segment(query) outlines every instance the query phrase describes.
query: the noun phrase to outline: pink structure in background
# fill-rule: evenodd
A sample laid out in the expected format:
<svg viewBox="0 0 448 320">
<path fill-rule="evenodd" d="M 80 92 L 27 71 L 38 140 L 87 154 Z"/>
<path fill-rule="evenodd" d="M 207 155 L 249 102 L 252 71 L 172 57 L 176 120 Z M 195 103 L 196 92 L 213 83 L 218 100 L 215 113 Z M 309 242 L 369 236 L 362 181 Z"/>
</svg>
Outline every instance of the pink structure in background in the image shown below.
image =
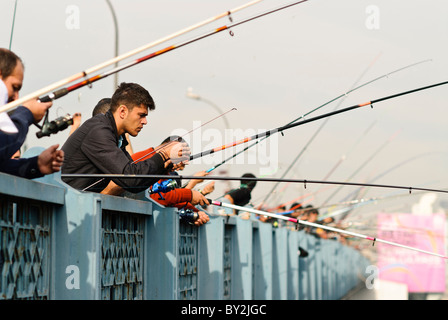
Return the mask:
<svg viewBox="0 0 448 320">
<path fill-rule="evenodd" d="M 377 243 L 379 279 L 402 283 L 408 285 L 408 292 L 429 292 L 436 293 L 445 291 L 445 259 L 423 253 L 392 246 L 387 244 Z M 445 217 L 443 214 L 421 215 L 398 213 L 388 214 L 382 213 L 378 215 L 378 238 L 390 241 L 440 254 L 445 254 Z"/>
</svg>

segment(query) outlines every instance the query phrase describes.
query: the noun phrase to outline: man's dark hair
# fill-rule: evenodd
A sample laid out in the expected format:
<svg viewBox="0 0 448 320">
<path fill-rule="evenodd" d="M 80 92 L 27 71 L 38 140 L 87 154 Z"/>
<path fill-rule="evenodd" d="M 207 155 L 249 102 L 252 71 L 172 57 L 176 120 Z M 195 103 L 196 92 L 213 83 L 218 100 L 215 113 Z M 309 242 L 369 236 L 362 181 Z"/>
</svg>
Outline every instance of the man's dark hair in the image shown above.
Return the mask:
<svg viewBox="0 0 448 320">
<path fill-rule="evenodd" d="M 251 191 L 256 185 L 257 181 L 253 180 L 253 181 L 246 180 L 242 180 L 239 182 L 243 185 L 246 185 Z M 241 176 L 243 177 L 252 178 L 256 178 L 256 176 L 251 173 L 246 173 Z"/>
<path fill-rule="evenodd" d="M 112 97 L 111 102 L 110 108 L 111 112 L 115 112 L 120 105 L 126 105 L 130 111 L 133 107 L 142 105 L 146 106 L 150 110 L 155 110 L 155 104 L 151 96 L 148 91 L 141 86 L 135 83 L 128 83 L 122 82 L 119 86 L 115 92 Z"/>
<path fill-rule="evenodd" d="M 14 70 L 16 66 L 18 61 L 19 61 L 23 64 L 21 58 L 16 55 L 16 54 L 9 50 L 4 48 L 0 48 L 0 67 L 1 77 L 4 79 L 11 75 Z"/>
<path fill-rule="evenodd" d="M 105 114 L 110 108 L 111 102 L 111 98 L 104 98 L 100 100 L 94 108 L 92 112 L 92 116 L 94 116 L 98 114 Z"/>
</svg>

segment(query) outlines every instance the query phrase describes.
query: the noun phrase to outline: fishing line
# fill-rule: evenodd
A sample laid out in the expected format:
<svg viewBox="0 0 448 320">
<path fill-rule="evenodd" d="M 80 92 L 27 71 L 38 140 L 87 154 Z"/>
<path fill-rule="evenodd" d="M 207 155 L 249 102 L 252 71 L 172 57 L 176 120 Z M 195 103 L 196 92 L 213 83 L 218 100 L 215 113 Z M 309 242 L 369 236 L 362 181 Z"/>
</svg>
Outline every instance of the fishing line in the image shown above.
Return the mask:
<svg viewBox="0 0 448 320">
<path fill-rule="evenodd" d="M 16 15 L 17 4 L 18 0 L 15 0 L 14 10 L 13 17 L 12 25 L 11 29 L 11 33 L 9 46 L 9 50 L 11 50 L 13 37 L 14 28 Z"/>
</svg>

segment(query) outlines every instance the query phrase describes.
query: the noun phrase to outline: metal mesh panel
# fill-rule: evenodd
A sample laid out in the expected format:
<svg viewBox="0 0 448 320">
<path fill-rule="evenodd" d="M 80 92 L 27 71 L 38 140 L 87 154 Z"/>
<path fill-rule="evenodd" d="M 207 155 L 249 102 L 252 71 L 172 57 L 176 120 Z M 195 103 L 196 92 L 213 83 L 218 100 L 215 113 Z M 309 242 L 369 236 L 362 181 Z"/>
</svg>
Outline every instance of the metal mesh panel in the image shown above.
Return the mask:
<svg viewBox="0 0 448 320">
<path fill-rule="evenodd" d="M 198 231 L 196 227 L 184 222 L 180 222 L 179 227 L 179 289 L 178 298 L 181 300 L 193 300 L 197 299 L 197 268 L 198 236 Z"/>
<path fill-rule="evenodd" d="M 50 225 L 53 206 L 47 203 L 15 197 L 0 195 L 0 299 L 49 299 L 50 249 Z"/>
<path fill-rule="evenodd" d="M 102 215 L 102 227 L 101 288 L 102 300 L 143 300 L 143 264 L 144 216 L 133 214 L 107 210 L 103 210 Z"/>
<path fill-rule="evenodd" d="M 229 226 L 225 226 L 224 241 L 224 246 L 223 269 L 223 291 L 224 289 L 223 295 L 223 299 L 231 299 L 231 271 L 232 261 L 231 257 L 232 253 L 232 240 L 233 226 Z"/>
</svg>

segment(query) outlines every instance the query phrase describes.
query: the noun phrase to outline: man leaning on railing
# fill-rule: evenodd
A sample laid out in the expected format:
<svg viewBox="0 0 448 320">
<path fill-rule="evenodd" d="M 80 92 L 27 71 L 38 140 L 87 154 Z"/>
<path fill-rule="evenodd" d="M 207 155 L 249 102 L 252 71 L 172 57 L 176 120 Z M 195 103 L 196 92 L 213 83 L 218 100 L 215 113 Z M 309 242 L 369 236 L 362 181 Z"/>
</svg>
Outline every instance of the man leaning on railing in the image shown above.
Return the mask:
<svg viewBox="0 0 448 320">
<path fill-rule="evenodd" d="M 64 159 L 64 155 L 63 151 L 57 149 L 59 145 L 54 145 L 45 150 L 38 156 L 26 159 L 12 159 L 13 155 L 18 151 L 24 142 L 30 125 L 38 122 L 43 118 L 47 111 L 52 105 L 52 103 L 41 103 L 36 99 L 27 102 L 22 106 L 17 107 L 11 114 L 9 119 L 7 114 L 2 114 L 2 118 L 7 120 L 1 123 L 5 125 L 0 125 L 0 172 L 2 172 L 30 179 L 39 177 L 59 171 L 62 165 Z M 0 105 L 19 99 L 19 92 L 23 84 L 24 72 L 24 66 L 22 61 L 14 52 L 0 47 L 0 88 Z"/>
</svg>

